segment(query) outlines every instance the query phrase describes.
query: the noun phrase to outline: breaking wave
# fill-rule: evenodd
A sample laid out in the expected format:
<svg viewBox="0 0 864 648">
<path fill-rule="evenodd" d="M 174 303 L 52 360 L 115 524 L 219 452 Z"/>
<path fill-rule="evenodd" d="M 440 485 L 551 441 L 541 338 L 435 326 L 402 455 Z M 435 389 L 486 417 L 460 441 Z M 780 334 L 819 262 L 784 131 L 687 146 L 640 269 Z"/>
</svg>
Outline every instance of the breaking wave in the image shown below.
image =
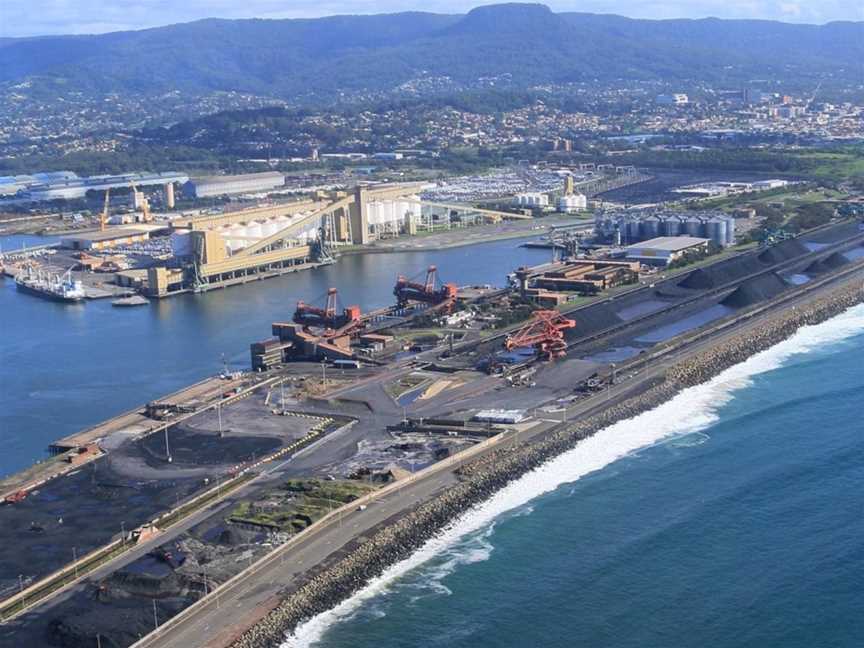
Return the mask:
<svg viewBox="0 0 864 648">
<path fill-rule="evenodd" d="M 864 332 L 864 305 L 859 305 L 819 325 L 803 327 L 790 338 L 726 370 L 707 383 L 686 389 L 665 403 L 636 417 L 618 422 L 583 441 L 575 448 L 553 459 L 507 486 L 485 502 L 473 508 L 408 558 L 390 567 L 378 578 L 338 606 L 298 626 L 281 648 L 306 648 L 316 644 L 331 625 L 350 619 L 370 600 L 405 581 L 406 575 L 416 568 L 435 559 L 445 559 L 420 575 L 423 583 L 434 594 L 450 594 L 442 580 L 461 565 L 488 559 L 493 549 L 491 541 L 495 519 L 512 510 L 525 515 L 531 501 L 567 483 L 573 482 L 643 448 L 677 437 L 698 434 L 718 420 L 720 409 L 733 398 L 735 392 L 750 385 L 753 377 L 783 366 L 794 356 L 822 350 Z M 379 607 L 375 616 L 382 616 Z"/>
</svg>

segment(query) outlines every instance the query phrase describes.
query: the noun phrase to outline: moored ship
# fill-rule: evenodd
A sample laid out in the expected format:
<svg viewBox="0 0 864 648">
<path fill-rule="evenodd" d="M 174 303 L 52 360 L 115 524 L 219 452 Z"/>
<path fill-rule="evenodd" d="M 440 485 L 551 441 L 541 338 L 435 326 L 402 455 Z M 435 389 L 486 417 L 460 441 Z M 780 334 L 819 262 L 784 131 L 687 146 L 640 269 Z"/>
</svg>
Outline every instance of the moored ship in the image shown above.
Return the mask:
<svg viewBox="0 0 864 648">
<path fill-rule="evenodd" d="M 18 290 L 56 301 L 67 302 L 81 302 L 86 296 L 82 281 L 74 281 L 71 276 L 71 269 L 62 274 L 53 273 L 43 270 L 34 270 L 30 265 L 16 275 L 15 280 Z"/>
</svg>

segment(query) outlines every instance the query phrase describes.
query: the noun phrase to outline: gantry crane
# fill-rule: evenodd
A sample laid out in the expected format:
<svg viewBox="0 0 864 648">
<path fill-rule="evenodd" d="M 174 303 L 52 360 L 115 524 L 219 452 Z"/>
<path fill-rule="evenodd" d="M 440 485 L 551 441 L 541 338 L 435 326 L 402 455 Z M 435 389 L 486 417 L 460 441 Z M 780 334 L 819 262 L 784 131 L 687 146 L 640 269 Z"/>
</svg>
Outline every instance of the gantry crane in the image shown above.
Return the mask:
<svg viewBox="0 0 864 648">
<path fill-rule="evenodd" d="M 459 290 L 454 283 L 445 283 L 438 287 L 437 267 L 431 264 L 427 269 L 424 283 L 412 281 L 399 274 L 394 290 L 394 295 L 397 299 L 397 303 L 400 308 L 405 308 L 411 301 L 431 304 L 440 310 L 450 310 L 455 302 Z"/>
<path fill-rule="evenodd" d="M 324 329 L 321 337 L 336 337 L 353 333 L 360 330 L 365 325 L 359 305 L 352 305 L 345 308 L 340 314 L 337 307 L 338 293 L 337 288 L 330 288 L 327 293 L 325 304 L 323 308 L 308 304 L 299 300 L 293 316 L 293 321 L 306 327 L 313 327 Z"/>
<path fill-rule="evenodd" d="M 576 327 L 576 321 L 564 317 L 559 311 L 550 310 L 539 310 L 534 312 L 530 321 L 519 330 L 505 339 L 504 347 L 508 350 L 512 350 L 516 348 L 532 347 L 537 350 L 539 355 L 549 360 L 563 356 L 566 351 L 566 344 L 564 340 L 564 330 Z"/>
</svg>

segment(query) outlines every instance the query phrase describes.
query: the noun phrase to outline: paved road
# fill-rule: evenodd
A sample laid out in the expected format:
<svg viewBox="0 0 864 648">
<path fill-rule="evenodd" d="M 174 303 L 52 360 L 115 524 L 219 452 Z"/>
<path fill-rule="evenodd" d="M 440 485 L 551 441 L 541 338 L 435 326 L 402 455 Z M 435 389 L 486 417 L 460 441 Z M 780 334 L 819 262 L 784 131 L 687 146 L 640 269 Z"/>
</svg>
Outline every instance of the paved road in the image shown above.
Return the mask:
<svg viewBox="0 0 864 648">
<path fill-rule="evenodd" d="M 447 471 L 430 479 L 418 480 L 405 484 L 399 491 L 383 497 L 362 511 L 356 509 L 346 514 L 336 522 L 315 533 L 307 534 L 290 550 L 273 559 L 262 569 L 216 596 L 186 621 L 171 627 L 165 634 L 154 633 L 135 647 L 154 646 L 185 648 L 196 646 L 211 648 L 228 644 L 237 635 L 277 604 L 279 592 L 297 582 L 309 567 L 320 564 L 352 540 L 399 513 L 409 510 L 455 482 L 454 473 Z M 208 637 L 207 643 L 202 643 L 202 637 Z"/>
</svg>

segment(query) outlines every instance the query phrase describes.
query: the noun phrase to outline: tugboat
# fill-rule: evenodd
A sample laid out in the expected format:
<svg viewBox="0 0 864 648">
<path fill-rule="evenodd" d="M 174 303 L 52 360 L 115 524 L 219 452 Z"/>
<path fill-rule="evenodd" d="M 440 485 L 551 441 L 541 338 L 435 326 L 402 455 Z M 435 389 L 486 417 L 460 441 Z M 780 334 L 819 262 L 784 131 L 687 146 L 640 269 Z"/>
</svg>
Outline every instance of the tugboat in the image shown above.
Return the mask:
<svg viewBox="0 0 864 648">
<path fill-rule="evenodd" d="M 18 290 L 51 300 L 65 302 L 81 302 L 86 295 L 82 281 L 73 281 L 71 274 L 71 268 L 61 275 L 48 271 L 34 270 L 29 264 L 26 269 L 17 274 L 15 280 Z"/>
</svg>

